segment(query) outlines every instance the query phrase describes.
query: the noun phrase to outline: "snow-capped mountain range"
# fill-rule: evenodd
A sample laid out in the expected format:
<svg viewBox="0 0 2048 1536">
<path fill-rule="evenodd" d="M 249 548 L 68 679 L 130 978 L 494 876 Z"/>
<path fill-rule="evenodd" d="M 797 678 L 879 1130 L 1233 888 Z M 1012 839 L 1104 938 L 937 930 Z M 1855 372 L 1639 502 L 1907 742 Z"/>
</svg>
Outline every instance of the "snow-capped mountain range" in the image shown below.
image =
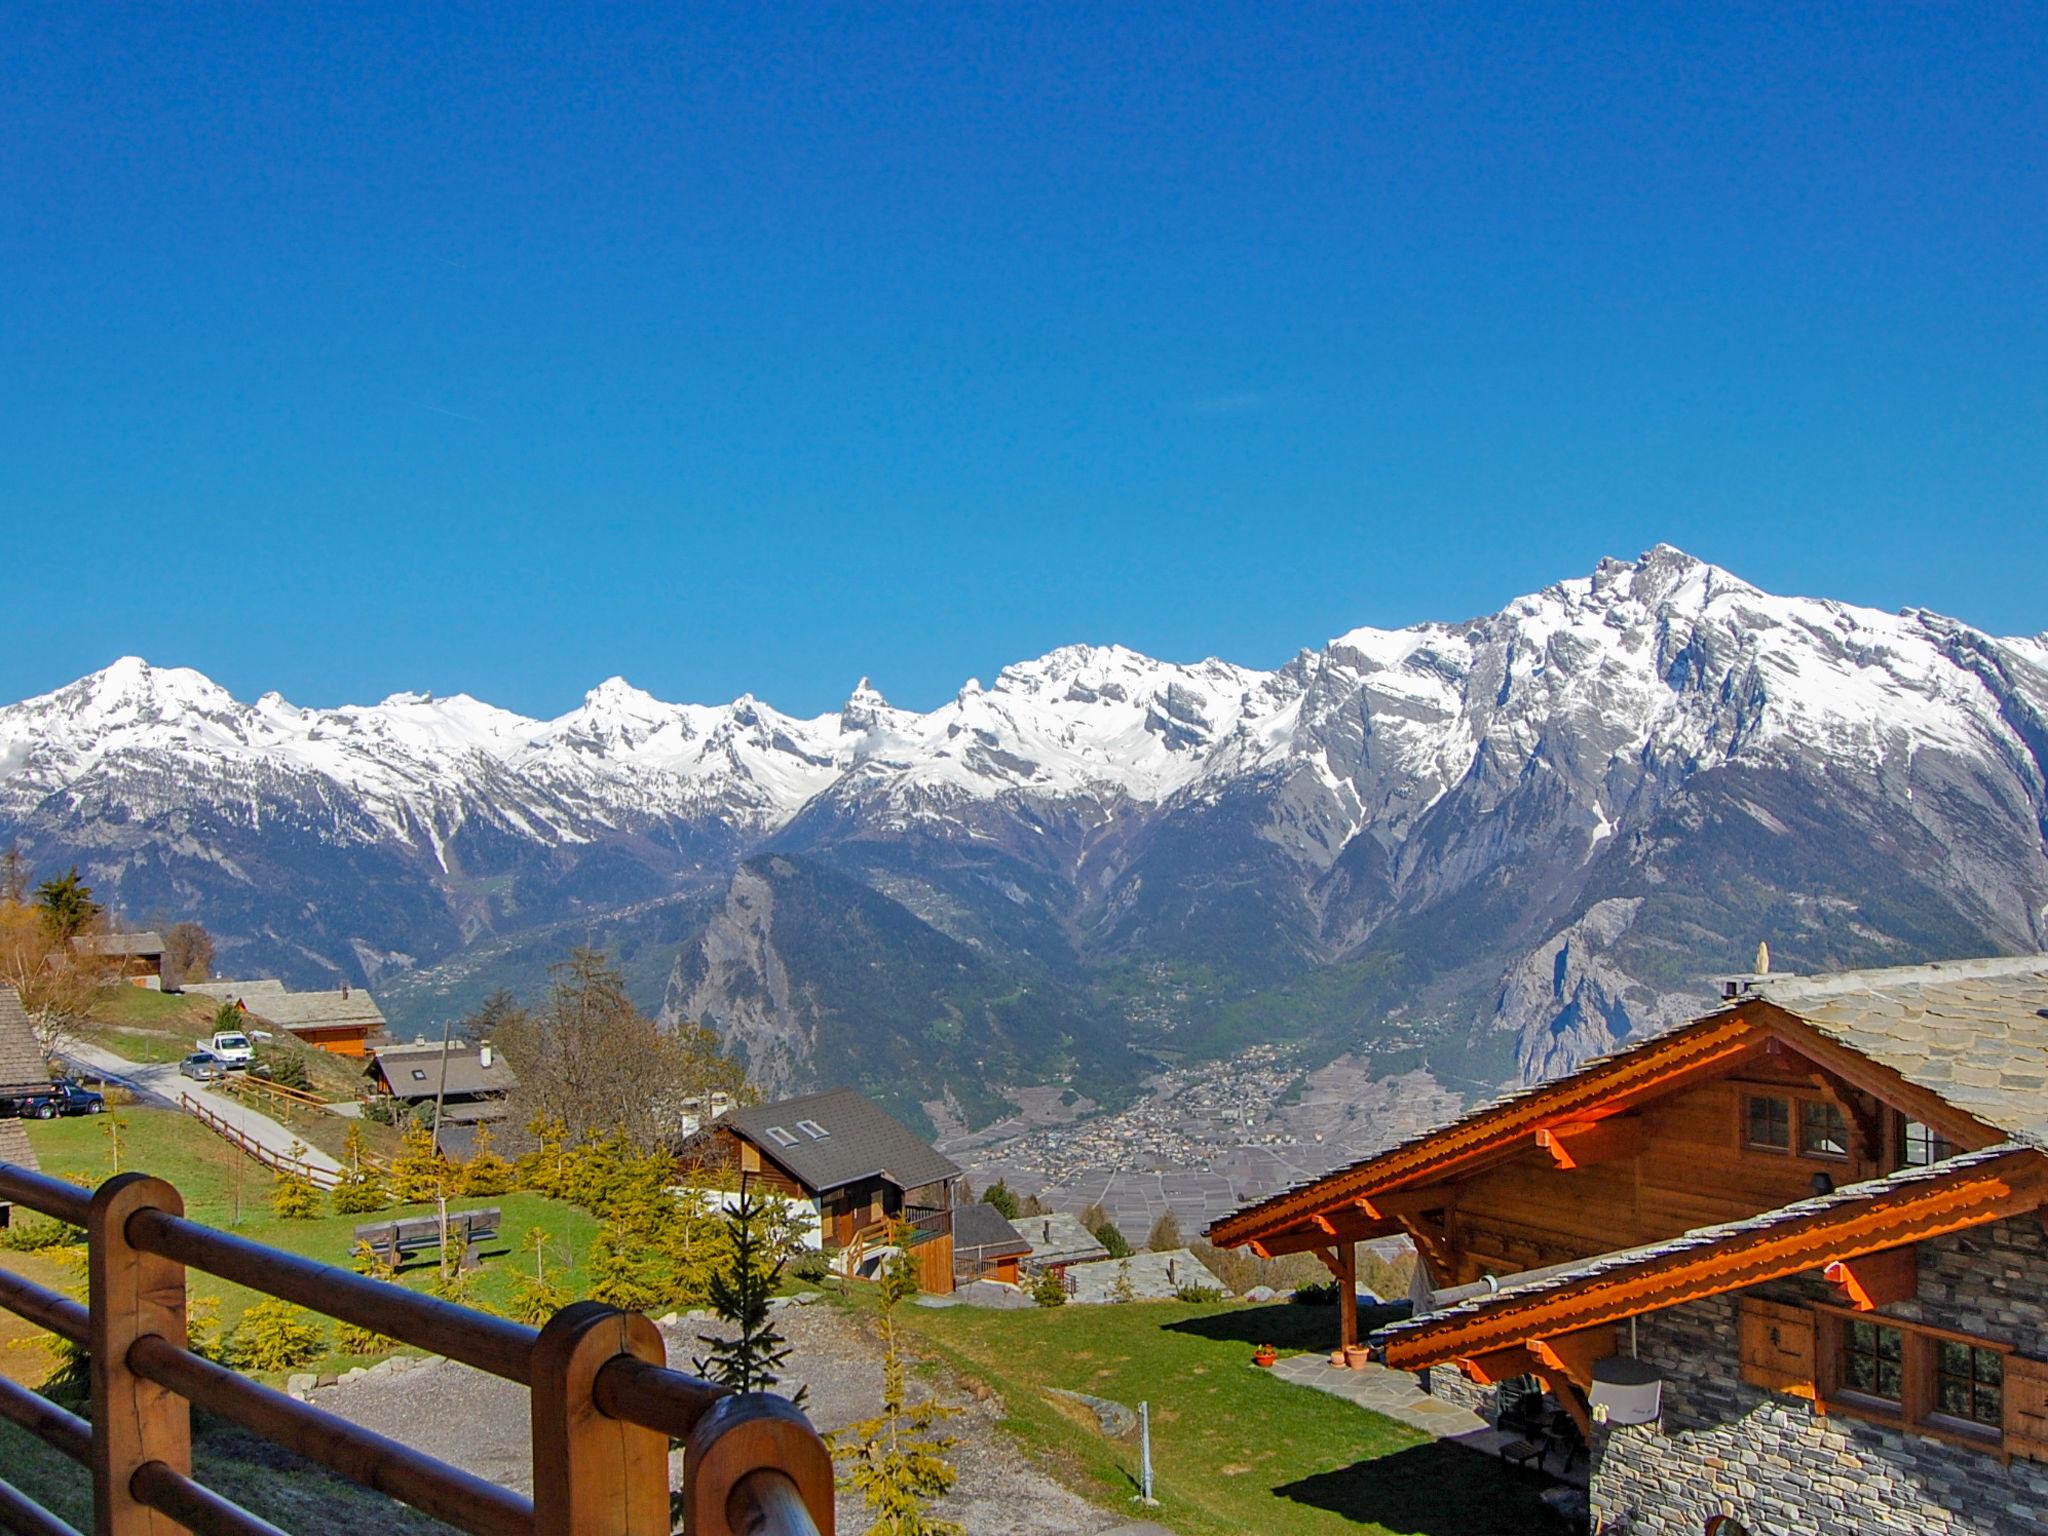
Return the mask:
<svg viewBox="0 0 2048 1536">
<path fill-rule="evenodd" d="M 2048 637 L 1995 638 L 1945 617 L 1774 595 L 1663 545 L 1464 623 L 1352 631 L 1271 671 L 1077 644 L 1011 667 L 927 713 L 895 709 L 863 679 L 837 713 L 794 719 L 748 696 L 719 707 L 664 703 L 614 677 L 559 719 L 533 720 L 469 698 L 400 694 L 373 706 L 301 709 L 272 694 L 244 704 L 198 673 L 126 659 L 55 692 L 0 709 L 0 838 L 18 837 L 41 863 L 76 860 L 137 918 L 196 911 L 249 963 L 381 983 L 480 940 L 690 891 L 706 892 L 705 931 L 686 942 L 668 989 L 670 1010 L 718 1017 L 795 1081 L 820 1068 L 819 1023 L 835 1015 L 830 978 L 813 978 L 809 1005 L 773 1003 L 766 931 L 737 943 L 731 881 L 771 879 L 752 862 L 768 855 L 829 868 L 997 968 L 1077 989 L 1089 1029 L 1117 1029 L 1097 984 L 1107 972 L 1165 967 L 1191 1018 L 1221 1018 L 1252 997 L 1282 1009 L 1304 975 L 1402 960 L 1415 974 L 1393 992 L 1366 986 L 1355 1005 L 1380 1017 L 1315 1021 L 1314 1031 L 1380 1030 L 1387 1014 L 1512 1032 L 1523 1076 L 1548 1071 L 1680 1009 L 1681 984 L 1763 937 L 1824 962 L 1960 947 L 2035 948 L 2048 938 Z M 1762 932 L 1723 932 L 1665 887 L 1741 846 Z M 1858 883 L 1891 859 L 1906 860 L 1919 914 L 1870 899 Z"/>
</svg>

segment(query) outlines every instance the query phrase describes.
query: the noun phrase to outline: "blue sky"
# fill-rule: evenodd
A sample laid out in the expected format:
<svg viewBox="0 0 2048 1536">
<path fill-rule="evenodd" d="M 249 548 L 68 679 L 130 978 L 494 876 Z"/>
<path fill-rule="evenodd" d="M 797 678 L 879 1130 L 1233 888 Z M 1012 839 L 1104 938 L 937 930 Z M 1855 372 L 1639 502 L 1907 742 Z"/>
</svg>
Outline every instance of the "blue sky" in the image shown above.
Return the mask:
<svg viewBox="0 0 2048 1536">
<path fill-rule="evenodd" d="M 14 6 L 0 26 L 10 86 L 0 99 L 0 486 L 9 617 L 0 699 L 48 689 L 128 651 L 315 705 L 427 687 L 555 714 L 612 672 L 672 699 L 757 695 L 801 712 L 832 707 L 864 672 L 899 703 L 929 708 L 970 676 L 1075 639 L 1268 665 L 1354 625 L 1457 617 L 1667 539 L 1774 589 L 1939 608 L 2006 634 L 2048 629 L 2048 12 L 2037 5 L 1941 8 L 1290 6 Z"/>
</svg>

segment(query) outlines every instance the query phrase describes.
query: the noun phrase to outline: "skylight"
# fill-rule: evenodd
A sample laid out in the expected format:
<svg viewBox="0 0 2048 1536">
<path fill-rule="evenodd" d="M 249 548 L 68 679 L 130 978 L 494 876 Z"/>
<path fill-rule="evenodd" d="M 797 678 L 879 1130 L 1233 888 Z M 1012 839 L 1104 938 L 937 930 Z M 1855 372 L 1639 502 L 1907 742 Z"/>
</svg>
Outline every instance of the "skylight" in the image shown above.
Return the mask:
<svg viewBox="0 0 2048 1536">
<path fill-rule="evenodd" d="M 804 1132 L 812 1138 L 819 1140 L 826 1139 L 830 1133 L 817 1122 L 813 1120 L 806 1119 L 797 1122 L 798 1129 Z"/>
<path fill-rule="evenodd" d="M 785 1147 L 795 1146 L 798 1142 L 798 1138 L 785 1128 L 778 1126 L 772 1126 L 767 1129 L 767 1134 L 778 1146 Z"/>
</svg>

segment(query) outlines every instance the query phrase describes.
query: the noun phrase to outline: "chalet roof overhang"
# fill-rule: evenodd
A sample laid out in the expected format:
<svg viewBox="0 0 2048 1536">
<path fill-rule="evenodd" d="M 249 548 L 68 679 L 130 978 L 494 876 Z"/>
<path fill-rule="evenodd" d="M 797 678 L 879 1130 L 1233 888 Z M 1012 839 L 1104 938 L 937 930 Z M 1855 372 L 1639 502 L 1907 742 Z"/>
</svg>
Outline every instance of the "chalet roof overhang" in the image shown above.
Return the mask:
<svg viewBox="0 0 2048 1536">
<path fill-rule="evenodd" d="M 1387 1366 L 1410 1371 L 1452 1361 L 1463 1365 L 1519 1350 L 1543 1354 L 1538 1346 L 1680 1303 L 1710 1297 L 2039 1210 L 2048 1196 L 2048 1155 L 2033 1146 L 2004 1143 L 1927 1167 L 1917 1167 L 1739 1221 L 1689 1232 L 1677 1238 L 1556 1268 L 1516 1286 L 1511 1277 L 1498 1292 L 1383 1330 L 1378 1347 Z"/>
<path fill-rule="evenodd" d="M 1382 1154 L 1261 1201 L 1211 1225 L 1208 1235 L 1217 1247 L 1251 1245 L 1269 1255 L 1319 1249 L 1337 1241 L 1365 1240 L 1404 1232 L 1416 1213 L 1446 1204 L 1444 1185 L 1525 1151 L 1543 1137 L 1570 1139 L 1687 1086 L 1727 1075 L 1777 1041 L 1810 1061 L 1825 1077 L 1880 1098 L 1971 1151 L 2007 1140 L 2008 1131 L 1979 1119 L 1774 1003 L 1753 998 L 1585 1066 L 1566 1077 L 1519 1092 Z"/>
</svg>

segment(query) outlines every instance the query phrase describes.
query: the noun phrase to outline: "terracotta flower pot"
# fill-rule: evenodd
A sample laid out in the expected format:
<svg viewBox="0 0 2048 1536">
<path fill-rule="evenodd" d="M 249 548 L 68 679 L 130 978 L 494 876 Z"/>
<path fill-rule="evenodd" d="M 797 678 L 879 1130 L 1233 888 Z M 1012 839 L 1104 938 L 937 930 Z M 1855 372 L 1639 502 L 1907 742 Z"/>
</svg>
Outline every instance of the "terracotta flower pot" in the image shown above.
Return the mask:
<svg viewBox="0 0 2048 1536">
<path fill-rule="evenodd" d="M 1277 1352 L 1270 1347 L 1261 1347 L 1254 1352 L 1253 1363 L 1260 1368 L 1271 1368 L 1277 1361 Z"/>
<path fill-rule="evenodd" d="M 1348 1368 L 1349 1363 L 1344 1349 L 1340 1348 L 1330 1353 L 1329 1362 L 1335 1368 Z"/>
<path fill-rule="evenodd" d="M 1345 1362 L 1349 1369 L 1363 1369 L 1370 1363 L 1369 1350 L 1365 1345 L 1351 1345 L 1344 1348 Z"/>
</svg>

